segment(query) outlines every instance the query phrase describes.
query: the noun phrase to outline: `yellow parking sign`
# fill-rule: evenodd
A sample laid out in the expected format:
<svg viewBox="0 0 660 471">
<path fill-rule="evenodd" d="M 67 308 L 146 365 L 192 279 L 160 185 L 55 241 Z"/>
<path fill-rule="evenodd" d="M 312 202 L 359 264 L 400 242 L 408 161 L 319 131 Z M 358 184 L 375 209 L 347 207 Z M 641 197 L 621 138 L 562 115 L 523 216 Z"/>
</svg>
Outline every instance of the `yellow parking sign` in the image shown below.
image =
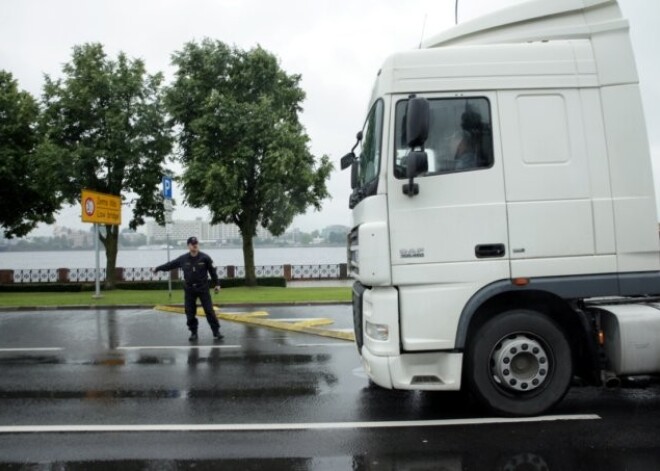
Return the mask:
<svg viewBox="0 0 660 471">
<path fill-rule="evenodd" d="M 121 196 L 105 194 L 85 189 L 82 192 L 81 198 L 82 212 L 82 221 L 87 222 L 112 225 L 121 225 Z"/>
</svg>

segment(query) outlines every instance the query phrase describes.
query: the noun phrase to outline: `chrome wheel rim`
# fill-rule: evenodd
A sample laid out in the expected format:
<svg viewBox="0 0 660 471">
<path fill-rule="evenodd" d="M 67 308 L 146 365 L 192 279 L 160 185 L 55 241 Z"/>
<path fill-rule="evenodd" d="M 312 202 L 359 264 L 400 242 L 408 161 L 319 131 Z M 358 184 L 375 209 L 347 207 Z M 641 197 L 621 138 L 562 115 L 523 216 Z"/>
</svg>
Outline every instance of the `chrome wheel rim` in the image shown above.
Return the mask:
<svg viewBox="0 0 660 471">
<path fill-rule="evenodd" d="M 505 337 L 497 344 L 490 357 L 491 372 L 494 381 L 503 388 L 512 392 L 521 393 L 533 391 L 541 387 L 548 379 L 551 365 L 550 358 L 542 342 L 530 334 L 519 333 Z"/>
</svg>

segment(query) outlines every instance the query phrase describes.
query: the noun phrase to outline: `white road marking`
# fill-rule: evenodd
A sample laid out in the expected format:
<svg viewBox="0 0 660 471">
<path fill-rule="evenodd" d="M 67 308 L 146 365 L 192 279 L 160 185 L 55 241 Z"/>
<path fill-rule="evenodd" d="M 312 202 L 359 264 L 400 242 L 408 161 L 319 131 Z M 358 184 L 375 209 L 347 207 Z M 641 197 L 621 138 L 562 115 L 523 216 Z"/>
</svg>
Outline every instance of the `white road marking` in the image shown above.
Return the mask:
<svg viewBox="0 0 660 471">
<path fill-rule="evenodd" d="M 293 346 L 300 347 L 351 347 L 355 347 L 354 343 L 350 342 L 345 342 L 341 343 L 318 343 L 300 344 L 296 344 Z"/>
<path fill-rule="evenodd" d="M 54 347 L 40 347 L 32 348 L 27 347 L 23 348 L 0 348 L 0 352 L 32 352 L 53 351 L 62 351 L 64 348 Z"/>
<path fill-rule="evenodd" d="M 21 426 L 0 426 L 0 434 L 35 433 L 90 433 L 113 432 L 186 432 L 194 431 L 203 432 L 207 431 L 220 432 L 267 431 L 314 430 L 359 429 L 397 428 L 410 427 L 431 427 L 498 424 L 586 420 L 598 420 L 602 418 L 594 413 L 583 415 L 561 415 L 526 418 L 490 418 L 406 421 L 345 422 L 313 423 L 286 423 L 238 424 L 176 424 L 144 425 L 43 425 Z"/>
<path fill-rule="evenodd" d="M 234 349 L 241 348 L 241 345 L 196 345 L 192 345 L 188 346 L 129 346 L 117 347 L 116 350 L 179 350 L 202 349 Z"/>
</svg>

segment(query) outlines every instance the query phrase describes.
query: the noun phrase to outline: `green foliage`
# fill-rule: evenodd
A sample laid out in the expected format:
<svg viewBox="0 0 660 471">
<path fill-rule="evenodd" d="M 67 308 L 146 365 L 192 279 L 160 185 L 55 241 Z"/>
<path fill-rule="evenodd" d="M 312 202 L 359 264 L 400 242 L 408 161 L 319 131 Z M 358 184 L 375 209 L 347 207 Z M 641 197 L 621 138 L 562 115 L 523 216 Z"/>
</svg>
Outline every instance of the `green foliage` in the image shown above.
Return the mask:
<svg viewBox="0 0 660 471">
<path fill-rule="evenodd" d="M 30 232 L 39 222 L 54 223 L 53 214 L 60 206 L 53 187 L 55 182 L 52 178 L 52 163 L 42 159 L 35 153 L 39 140 L 36 128 L 39 115 L 39 109 L 36 101 L 29 93 L 19 90 L 16 81 L 10 73 L 0 70 L 0 188 L 2 192 L 2 204 L 0 204 L 0 227 L 4 228 L 5 237 L 23 236 Z"/>
<path fill-rule="evenodd" d="M 300 237 L 300 243 L 304 245 L 308 245 L 312 243 L 313 239 L 312 235 L 307 233 L 302 233 Z"/>
<path fill-rule="evenodd" d="M 309 151 L 309 139 L 298 117 L 305 94 L 299 85 L 301 76 L 285 74 L 274 56 L 260 47 L 247 51 L 231 48 L 220 42 L 206 39 L 200 44 L 192 42 L 173 55 L 172 63 L 177 68 L 174 84 L 167 90 L 166 103 L 174 121 L 179 127 L 180 158 L 186 167 L 183 176 L 183 188 L 188 204 L 194 207 L 209 207 L 213 223 L 234 223 L 239 226 L 243 239 L 246 274 L 250 284 L 255 278 L 252 239 L 259 223 L 276 236 L 282 234 L 297 214 L 304 213 L 308 206 L 320 209 L 322 200 L 329 196 L 325 185 L 333 166 L 326 155 L 317 160 Z"/>
<path fill-rule="evenodd" d="M 0 293 L 25 293 L 46 292 L 50 293 L 55 292 L 77 292 L 86 291 L 85 286 L 81 283 L 40 283 L 28 284 L 18 283 L 16 284 L 0 284 Z"/>
<path fill-rule="evenodd" d="M 39 150 L 42 159 L 58 163 L 54 180 L 60 183 L 59 190 L 64 200 L 72 205 L 80 201 L 81 190 L 85 188 L 109 194 L 132 198 L 133 212 L 129 225 L 133 229 L 145 222 L 144 217 L 151 216 L 163 222 L 163 207 L 159 191 L 161 177 L 165 171 L 164 164 L 172 145 L 169 126 L 166 122 L 161 87 L 163 74 L 148 75 L 142 60 L 129 58 L 120 52 L 116 60 L 108 59 L 101 44 L 87 44 L 74 47 L 72 61 L 63 66 L 63 77 L 55 80 L 46 76 L 44 90 L 44 110 L 41 125 L 45 139 Z M 106 248 L 108 273 L 113 273 L 116 262 L 118 226 L 106 226 L 100 237 Z"/>
<path fill-rule="evenodd" d="M 165 121 L 165 112 L 161 97 L 162 74 L 147 75 L 143 60 L 129 60 L 124 53 L 119 53 L 117 60 L 108 59 L 101 44 L 86 44 L 74 47 L 72 61 L 63 66 L 63 79 L 54 80 L 47 76 L 44 91 L 44 117 L 42 124 L 47 141 L 43 150 L 60 158 L 63 184 L 61 189 L 67 202 L 73 204 L 79 202 L 81 189 L 85 188 L 116 195 L 131 193 L 136 196 L 130 228 L 143 224 L 145 215 L 162 219 L 162 204 L 159 197 L 159 186 L 164 169 L 165 158 L 171 150 L 170 130 Z"/>
<path fill-rule="evenodd" d="M 328 237 L 328 242 L 332 244 L 341 245 L 345 245 L 347 242 L 347 235 L 343 233 L 337 232 L 330 232 L 329 236 Z"/>
<path fill-rule="evenodd" d="M 92 292 L 76 293 L 0 293 L 0 306 L 55 306 L 59 307 L 75 305 L 94 306 L 145 305 L 168 304 L 182 304 L 184 300 L 182 290 L 173 291 L 170 298 L 167 290 L 155 291 L 139 291 L 115 290 L 102 292 L 101 298 L 92 298 Z M 224 289 L 219 295 L 213 295 L 213 302 L 221 306 L 229 304 L 245 304 L 249 305 L 260 304 L 331 302 L 351 302 L 351 289 L 346 287 L 336 288 L 285 288 L 265 287 L 247 288 Z"/>
</svg>

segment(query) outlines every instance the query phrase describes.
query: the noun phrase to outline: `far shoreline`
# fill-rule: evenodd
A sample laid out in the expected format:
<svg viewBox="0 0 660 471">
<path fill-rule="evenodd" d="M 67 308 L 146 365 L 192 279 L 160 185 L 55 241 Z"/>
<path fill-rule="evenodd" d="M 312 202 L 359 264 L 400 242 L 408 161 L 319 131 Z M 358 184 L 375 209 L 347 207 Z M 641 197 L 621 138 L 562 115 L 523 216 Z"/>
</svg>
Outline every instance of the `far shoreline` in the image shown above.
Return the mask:
<svg viewBox="0 0 660 471">
<path fill-rule="evenodd" d="M 10 253 L 51 252 L 72 252 L 93 251 L 95 247 L 61 248 L 24 248 L 0 247 L 0 253 Z M 326 244 L 312 244 L 280 245 L 274 244 L 254 245 L 254 249 L 275 249 L 336 248 L 346 247 L 345 244 Z M 163 244 L 158 245 L 130 247 L 119 247 L 119 251 L 148 251 L 167 250 L 167 245 Z M 207 245 L 202 242 L 201 247 L 204 249 L 222 250 L 229 249 L 242 249 L 242 245 Z M 185 245 L 170 245 L 170 250 L 186 250 Z M 100 244 L 100 251 L 105 253 L 104 245 Z"/>
</svg>

